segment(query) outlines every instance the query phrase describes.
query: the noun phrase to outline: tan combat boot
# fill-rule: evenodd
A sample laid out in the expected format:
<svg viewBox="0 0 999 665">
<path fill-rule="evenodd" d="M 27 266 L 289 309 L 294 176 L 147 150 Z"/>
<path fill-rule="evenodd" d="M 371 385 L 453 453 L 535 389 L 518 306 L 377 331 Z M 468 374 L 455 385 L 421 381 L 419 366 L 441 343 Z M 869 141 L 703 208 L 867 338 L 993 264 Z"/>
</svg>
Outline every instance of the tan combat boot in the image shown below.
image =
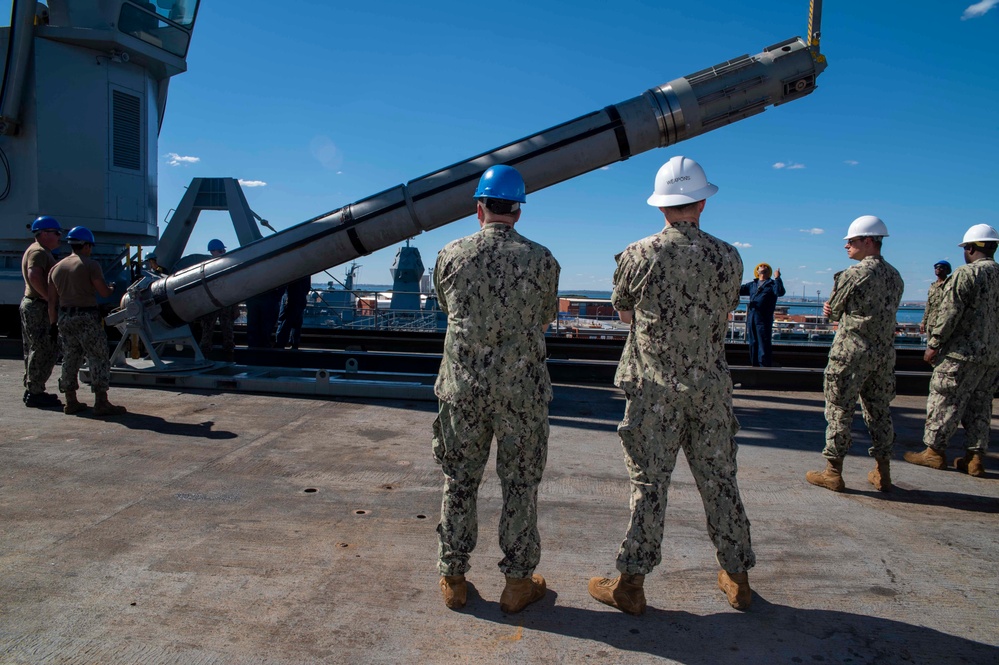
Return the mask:
<svg viewBox="0 0 999 665">
<path fill-rule="evenodd" d="M 977 477 L 981 477 L 985 476 L 984 465 L 984 457 L 981 452 L 967 451 L 964 457 L 957 458 L 954 462 L 954 468 L 971 476 Z"/>
<path fill-rule="evenodd" d="M 732 607 L 738 610 L 746 610 L 750 607 L 752 595 L 751 589 L 749 585 L 747 572 L 739 573 L 729 573 L 724 570 L 720 570 L 718 574 L 718 586 L 726 595 L 728 601 Z"/>
<path fill-rule="evenodd" d="M 626 613 L 638 616 L 644 613 L 646 606 L 646 600 L 643 587 L 645 575 L 639 574 L 630 575 L 622 573 L 619 577 L 614 579 L 595 577 L 590 579 L 588 589 L 591 596 L 598 601 L 616 608 Z"/>
<path fill-rule="evenodd" d="M 530 578 L 516 578 L 506 577 L 506 585 L 501 595 L 500 602 L 500 609 L 505 613 L 512 614 L 520 611 L 529 604 L 537 601 L 544 597 L 546 590 L 546 582 L 541 575 L 535 574 Z"/>
<path fill-rule="evenodd" d="M 76 391 L 65 391 L 65 404 L 63 409 L 65 414 L 71 415 L 79 412 L 87 408 L 87 405 L 79 401 L 78 400 Z"/>
<path fill-rule="evenodd" d="M 935 469 L 942 470 L 946 468 L 946 454 L 929 447 L 927 447 L 922 453 L 905 452 L 903 458 L 910 463 Z"/>
<path fill-rule="evenodd" d="M 869 472 L 868 477 L 869 482 L 878 490 L 884 492 L 889 492 L 892 488 L 890 473 L 890 458 L 876 458 L 876 466 L 873 470 Z"/>
<path fill-rule="evenodd" d="M 811 471 L 806 472 L 806 480 L 810 483 L 837 492 L 845 490 L 845 484 L 842 477 L 843 459 L 827 459 L 827 468 L 821 472 Z"/>
<path fill-rule="evenodd" d="M 108 396 L 106 391 L 97 391 L 94 408 L 94 414 L 97 416 L 110 416 L 121 415 L 127 412 L 126 407 L 114 405 L 108 400 Z"/>
<path fill-rule="evenodd" d="M 456 610 L 465 607 L 467 596 L 467 586 L 464 575 L 453 575 L 451 576 L 442 576 L 439 583 L 444 597 L 444 603 L 449 609 Z"/>
</svg>

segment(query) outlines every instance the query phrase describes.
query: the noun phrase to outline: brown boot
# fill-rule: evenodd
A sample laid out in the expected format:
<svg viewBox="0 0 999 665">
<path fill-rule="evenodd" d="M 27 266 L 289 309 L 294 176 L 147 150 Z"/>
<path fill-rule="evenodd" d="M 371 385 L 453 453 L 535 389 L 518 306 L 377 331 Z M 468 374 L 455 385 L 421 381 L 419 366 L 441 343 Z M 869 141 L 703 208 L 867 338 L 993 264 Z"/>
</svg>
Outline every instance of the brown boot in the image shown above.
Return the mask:
<svg viewBox="0 0 999 665">
<path fill-rule="evenodd" d="M 127 412 L 126 407 L 114 405 L 108 400 L 108 396 L 106 391 L 97 391 L 95 400 L 94 413 L 97 416 L 110 416 L 121 415 Z"/>
<path fill-rule="evenodd" d="M 906 452 L 903 456 L 906 462 L 939 470 L 946 469 L 946 454 L 929 447 L 928 447 L 921 453 Z"/>
<path fill-rule="evenodd" d="M 446 607 L 453 610 L 461 609 L 465 606 L 467 597 L 467 586 L 464 575 L 454 575 L 452 576 L 442 576 L 439 583 L 442 591 Z"/>
<path fill-rule="evenodd" d="M 827 459 L 827 468 L 821 472 L 811 471 L 806 472 L 806 480 L 810 483 L 837 492 L 845 490 L 845 484 L 842 478 L 843 459 Z"/>
<path fill-rule="evenodd" d="M 87 405 L 79 401 L 78 400 L 76 391 L 65 391 L 65 404 L 63 409 L 65 414 L 71 415 L 79 412 L 87 408 Z"/>
<path fill-rule="evenodd" d="M 590 579 L 588 589 L 591 596 L 598 601 L 616 608 L 626 613 L 638 616 L 644 613 L 646 606 L 646 600 L 643 587 L 645 575 L 639 574 L 630 575 L 622 573 L 619 577 L 614 579 L 595 577 Z"/>
<path fill-rule="evenodd" d="M 541 575 L 535 574 L 530 578 L 516 578 L 506 577 L 506 585 L 501 595 L 500 602 L 500 609 L 505 613 L 511 614 L 519 612 L 526 606 L 543 598 L 546 592 L 546 582 Z"/>
<path fill-rule="evenodd" d="M 746 610 L 750 607 L 752 595 L 751 589 L 749 585 L 747 572 L 739 573 L 729 573 L 724 570 L 720 570 L 718 574 L 718 587 L 726 594 L 728 601 L 732 607 L 738 610 Z"/>
<path fill-rule="evenodd" d="M 985 476 L 984 465 L 984 457 L 981 452 L 971 451 L 967 451 L 964 457 L 957 458 L 954 462 L 954 468 L 971 476 L 977 477 L 981 477 Z"/>
<path fill-rule="evenodd" d="M 868 477 L 869 482 L 879 491 L 886 492 L 890 491 L 892 487 L 890 475 L 890 458 L 876 458 L 876 466 L 873 470 L 869 472 Z"/>
</svg>

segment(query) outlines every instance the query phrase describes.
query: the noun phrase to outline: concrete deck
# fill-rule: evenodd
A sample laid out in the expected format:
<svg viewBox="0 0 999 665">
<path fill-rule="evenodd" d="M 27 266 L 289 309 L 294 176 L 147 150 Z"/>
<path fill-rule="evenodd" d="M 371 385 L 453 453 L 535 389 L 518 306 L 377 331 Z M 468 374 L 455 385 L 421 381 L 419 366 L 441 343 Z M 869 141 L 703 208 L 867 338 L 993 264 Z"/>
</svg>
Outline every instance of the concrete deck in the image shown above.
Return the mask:
<svg viewBox="0 0 999 665">
<path fill-rule="evenodd" d="M 421 402 L 298 398 L 113 387 L 112 400 L 129 406 L 129 415 L 105 420 L 21 406 L 22 361 L 0 359 L 0 663 L 172 663 L 185 664 L 412 663 L 999 663 L 999 460 L 991 456 L 985 480 L 898 463 L 893 466 L 896 491 L 879 495 L 867 483 L 866 433 L 858 416 L 854 454 L 846 462 L 847 493 L 835 494 L 806 484 L 804 472 L 819 467 L 824 425 L 822 394 L 736 390 L 736 407 L 740 422 L 740 485 L 751 521 L 758 565 L 750 575 L 756 595 L 749 613 L 732 611 L 715 585 L 716 563 L 705 531 L 703 509 L 684 460 L 678 466 L 670 496 L 663 564 L 647 579 L 648 613 L 636 619 L 594 602 L 586 592 L 587 577 L 614 573 L 614 557 L 628 518 L 628 484 L 615 428 L 624 404 L 613 388 L 559 385 L 553 405 L 549 463 L 541 489 L 540 522 L 548 596 L 516 616 L 500 613 L 497 530 L 500 495 L 494 472 L 488 472 L 480 493 L 480 536 L 469 577 L 476 590 L 464 612 L 449 612 L 441 602 L 434 565 L 441 479 L 428 447 L 435 405 Z M 898 436 L 896 453 L 919 449 L 925 398 L 902 396 L 893 404 Z"/>
</svg>

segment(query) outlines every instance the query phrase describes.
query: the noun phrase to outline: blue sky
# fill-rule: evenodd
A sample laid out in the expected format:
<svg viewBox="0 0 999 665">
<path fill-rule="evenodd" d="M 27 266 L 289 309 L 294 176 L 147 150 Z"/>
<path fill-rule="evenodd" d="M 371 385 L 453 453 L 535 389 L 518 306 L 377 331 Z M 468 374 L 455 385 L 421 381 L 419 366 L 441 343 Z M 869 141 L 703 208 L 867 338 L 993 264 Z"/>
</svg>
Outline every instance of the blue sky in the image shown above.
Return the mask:
<svg viewBox="0 0 999 665">
<path fill-rule="evenodd" d="M 690 3 L 516 0 L 499 3 L 439 2 L 228 2 L 202 1 L 188 59 L 188 72 L 173 79 L 159 146 L 159 219 L 176 206 L 192 176 L 228 176 L 243 179 L 249 205 L 279 230 L 513 140 L 639 94 L 652 87 L 806 32 L 808 1 Z M 999 0 L 897 3 L 826 0 L 822 25 L 822 50 L 830 63 L 811 96 L 674 146 L 649 152 L 531 195 L 518 230 L 549 247 L 562 265 L 561 289 L 610 289 L 615 252 L 662 227 L 662 215 L 645 203 L 658 167 L 674 154 L 697 159 L 720 190 L 707 204 L 701 227 L 740 247 L 748 279 L 759 260 L 781 268 L 789 292 L 828 295 L 833 273 L 849 265 L 841 240 L 850 221 L 864 213 L 882 216 L 891 231 L 883 252 L 906 279 L 906 299 L 923 300 L 937 259 L 963 260 L 957 242 L 972 223 L 999 224 L 995 193 L 999 142 L 999 38 Z M 415 238 L 428 268 L 442 245 L 478 229 L 472 217 Z M 223 212 L 203 215 L 188 250 L 201 251 L 212 236 L 234 245 L 236 236 Z M 387 283 L 396 246 L 361 258 L 360 282 Z"/>
</svg>

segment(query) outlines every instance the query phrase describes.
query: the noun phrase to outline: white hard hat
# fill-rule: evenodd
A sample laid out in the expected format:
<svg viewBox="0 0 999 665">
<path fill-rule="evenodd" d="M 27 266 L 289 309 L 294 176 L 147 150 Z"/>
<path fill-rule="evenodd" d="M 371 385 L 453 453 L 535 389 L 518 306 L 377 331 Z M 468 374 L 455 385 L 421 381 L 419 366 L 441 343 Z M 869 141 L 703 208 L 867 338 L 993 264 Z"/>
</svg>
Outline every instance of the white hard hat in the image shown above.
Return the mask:
<svg viewBox="0 0 999 665">
<path fill-rule="evenodd" d="M 886 226 L 880 218 L 872 215 L 864 215 L 854 220 L 850 225 L 844 240 L 848 240 L 855 237 L 871 236 L 880 237 L 887 237 L 889 234 Z"/>
<path fill-rule="evenodd" d="M 999 242 L 999 234 L 996 229 L 986 224 L 978 224 L 969 228 L 965 234 L 962 242 L 958 245 L 962 247 L 969 244 L 977 242 Z"/>
<path fill-rule="evenodd" d="M 718 191 L 718 187 L 708 182 L 703 170 L 695 160 L 681 156 L 675 156 L 662 166 L 656 174 L 654 192 L 647 200 L 648 204 L 655 207 L 669 207 L 694 203 L 705 199 L 713 195 Z"/>
</svg>

